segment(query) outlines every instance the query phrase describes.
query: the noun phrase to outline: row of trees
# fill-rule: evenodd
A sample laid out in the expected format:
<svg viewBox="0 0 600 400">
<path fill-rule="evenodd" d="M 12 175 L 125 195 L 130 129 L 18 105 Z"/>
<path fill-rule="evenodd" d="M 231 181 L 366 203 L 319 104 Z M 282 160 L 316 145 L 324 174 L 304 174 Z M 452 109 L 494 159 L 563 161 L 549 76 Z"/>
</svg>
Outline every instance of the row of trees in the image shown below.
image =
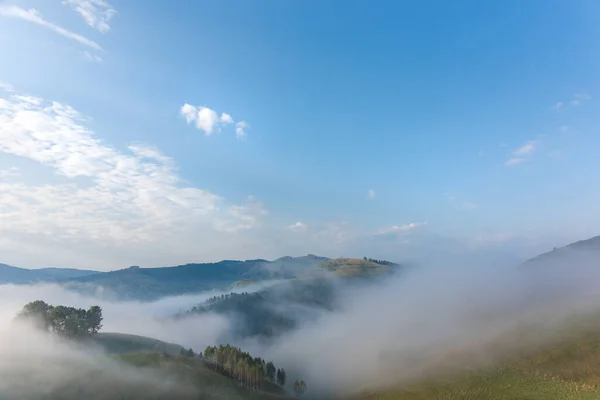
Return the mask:
<svg viewBox="0 0 600 400">
<path fill-rule="evenodd" d="M 209 346 L 204 350 L 204 358 L 213 364 L 216 370 L 225 375 L 233 379 L 237 379 L 242 385 L 255 389 L 261 388 L 264 380 L 275 382 L 281 386 L 285 386 L 287 375 L 284 369 L 276 369 L 274 364 L 270 361 L 267 362 L 259 357 L 252 357 L 249 353 L 228 344 L 229 345 Z"/>
<path fill-rule="evenodd" d="M 366 261 L 382 265 L 386 265 L 388 266 L 395 265 L 395 263 L 390 261 L 384 260 L 379 260 L 371 258 L 365 257 L 363 257 L 363 260 Z"/>
<path fill-rule="evenodd" d="M 88 310 L 64 306 L 53 306 L 41 300 L 37 300 L 26 304 L 16 318 L 32 320 L 41 330 L 53 332 L 60 335 L 71 338 L 75 338 L 97 334 L 102 326 L 102 309 L 98 306 L 92 306 Z"/>
</svg>

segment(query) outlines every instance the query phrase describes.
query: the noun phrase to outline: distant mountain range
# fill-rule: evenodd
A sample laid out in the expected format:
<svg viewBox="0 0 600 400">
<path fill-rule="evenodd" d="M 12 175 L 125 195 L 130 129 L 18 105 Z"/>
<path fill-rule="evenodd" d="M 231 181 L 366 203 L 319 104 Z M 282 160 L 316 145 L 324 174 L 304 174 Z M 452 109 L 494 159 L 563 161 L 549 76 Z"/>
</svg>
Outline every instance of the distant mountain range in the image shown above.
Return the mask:
<svg viewBox="0 0 600 400">
<path fill-rule="evenodd" d="M 24 284 L 42 282 L 56 282 L 68 288 L 86 292 L 95 291 L 99 288 L 121 298 L 148 300 L 156 299 L 165 296 L 197 292 L 212 289 L 225 289 L 239 281 L 252 282 L 270 279 L 289 279 L 316 269 L 328 258 L 311 255 L 300 257 L 285 257 L 272 261 L 261 259 L 243 261 L 225 260 L 215 263 L 189 264 L 170 267 L 142 268 L 135 266 L 124 269 L 106 272 L 51 268 L 29 270 L 0 264 L 0 283 Z"/>
<path fill-rule="evenodd" d="M 108 272 L 87 270 L 52 268 L 26 269 L 0 263 L 0 284 L 26 284 L 42 282 L 55 282 L 74 290 L 88 292 L 100 289 L 117 297 L 144 300 L 151 300 L 166 296 L 190 293 L 213 289 L 227 289 L 237 284 L 248 284 L 269 279 L 288 279 L 298 277 L 306 277 L 330 273 L 340 277 L 360 277 L 384 274 L 394 270 L 397 265 L 385 261 L 345 258 L 331 259 L 310 254 L 302 257 L 284 257 L 271 261 L 260 259 L 242 261 L 226 260 L 214 263 L 196 263 L 170 267 L 142 268 L 136 266 Z M 523 266 L 562 264 L 574 265 L 579 262 L 600 259 L 600 235 L 540 255 L 525 262 Z M 576 254 L 587 254 L 577 258 Z"/>
<path fill-rule="evenodd" d="M 0 263 L 0 284 L 5 284 L 9 283 L 18 284 L 24 284 L 45 281 L 58 281 L 85 277 L 91 275 L 100 273 L 100 271 L 72 269 L 54 268 L 28 269 L 20 268 Z"/>
</svg>

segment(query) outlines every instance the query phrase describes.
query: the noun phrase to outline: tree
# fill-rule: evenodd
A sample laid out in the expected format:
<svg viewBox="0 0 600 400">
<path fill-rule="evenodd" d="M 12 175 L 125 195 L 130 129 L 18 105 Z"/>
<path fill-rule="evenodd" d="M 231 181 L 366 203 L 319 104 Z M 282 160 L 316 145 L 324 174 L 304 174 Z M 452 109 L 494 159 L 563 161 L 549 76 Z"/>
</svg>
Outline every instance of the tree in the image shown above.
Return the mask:
<svg viewBox="0 0 600 400">
<path fill-rule="evenodd" d="M 277 370 L 277 382 L 280 386 L 284 386 L 286 381 L 286 373 L 284 369 L 282 368 Z"/>
<path fill-rule="evenodd" d="M 101 329 L 102 311 L 100 307 L 94 306 L 87 310 L 64 306 L 52 306 L 40 300 L 26 304 L 16 317 L 31 319 L 40 329 L 68 337 L 73 338 L 96 334 Z"/>
<path fill-rule="evenodd" d="M 88 329 L 90 334 L 97 334 L 102 327 L 101 323 L 103 319 L 101 307 L 97 306 L 92 306 L 87 310 L 86 314 L 86 318 Z"/>
<path fill-rule="evenodd" d="M 188 348 L 190 349 L 187 352 L 187 356 L 191 358 L 195 357 L 195 354 L 192 348 Z"/>
<path fill-rule="evenodd" d="M 265 375 L 268 380 L 272 381 L 276 380 L 275 379 L 276 370 L 274 364 L 270 361 L 266 364 L 265 371 Z"/>
</svg>

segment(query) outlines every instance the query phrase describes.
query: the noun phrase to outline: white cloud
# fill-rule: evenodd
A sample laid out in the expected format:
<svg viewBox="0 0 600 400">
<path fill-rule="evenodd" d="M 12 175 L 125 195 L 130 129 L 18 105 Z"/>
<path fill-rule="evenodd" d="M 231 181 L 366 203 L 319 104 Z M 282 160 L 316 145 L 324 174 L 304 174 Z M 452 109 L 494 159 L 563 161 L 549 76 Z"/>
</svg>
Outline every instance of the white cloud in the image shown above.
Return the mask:
<svg viewBox="0 0 600 400">
<path fill-rule="evenodd" d="M 241 122 L 236 123 L 236 136 L 238 139 L 242 139 L 246 136 L 246 132 L 244 131 L 248 128 L 248 124 L 244 121 L 239 121 Z"/>
<path fill-rule="evenodd" d="M 63 4 L 68 5 L 81 15 L 87 24 L 101 32 L 104 33 L 110 30 L 109 22 L 116 13 L 116 11 L 106 0 L 64 0 Z"/>
<path fill-rule="evenodd" d="M 307 229 L 307 225 L 304 223 L 299 221 L 287 227 L 288 230 L 295 232 L 304 231 Z"/>
<path fill-rule="evenodd" d="M 222 113 L 220 119 L 221 122 L 225 124 L 230 124 L 234 123 L 234 121 L 230 114 L 224 113 Z"/>
<path fill-rule="evenodd" d="M 180 114 L 185 117 L 187 123 L 195 122 L 196 127 L 204 132 L 206 136 L 210 136 L 215 130 L 220 131 L 221 127 L 232 124 L 235 122 L 230 114 L 222 112 L 220 118 L 216 111 L 204 106 L 195 106 L 185 103 L 180 110 Z M 246 135 L 245 130 L 247 128 L 247 124 L 245 121 L 241 121 L 236 124 L 236 137 L 241 138 Z"/>
<path fill-rule="evenodd" d="M 585 92 L 579 92 L 581 93 L 576 93 L 572 96 L 571 100 L 563 101 L 559 101 L 552 107 L 556 110 L 560 110 L 566 108 L 567 106 L 571 106 L 575 107 L 580 105 L 592 99 L 592 97 L 589 93 Z"/>
<path fill-rule="evenodd" d="M 12 85 L 2 82 L 0 82 L 0 89 L 6 92 L 14 92 L 14 87 L 13 89 Z"/>
<path fill-rule="evenodd" d="M 216 112 L 210 108 L 204 107 L 200 107 L 199 110 L 196 121 L 196 125 L 198 129 L 203 130 L 207 136 L 211 135 L 215 126 L 219 122 L 219 118 Z"/>
<path fill-rule="evenodd" d="M 370 199 L 374 199 L 376 196 L 376 194 L 374 190 L 373 189 L 369 189 L 368 192 L 368 196 Z"/>
<path fill-rule="evenodd" d="M 513 155 L 518 156 L 524 156 L 533 153 L 536 147 L 536 142 L 532 141 L 528 141 L 527 143 L 517 149 L 513 152 Z"/>
<path fill-rule="evenodd" d="M 98 63 L 103 61 L 103 59 L 99 56 L 95 54 L 93 54 L 87 51 L 86 50 L 83 54 L 84 58 L 89 61 L 91 62 Z"/>
<path fill-rule="evenodd" d="M 410 231 L 420 227 L 423 227 L 427 225 L 427 222 L 418 222 L 416 223 L 411 223 L 403 225 L 396 225 L 389 227 L 381 229 L 375 233 L 378 235 L 383 235 Z"/>
<path fill-rule="evenodd" d="M 31 186 L 20 180 L 16 182 L 0 181 L 0 224 L 7 243 L 15 247 L 27 243 L 48 248 L 76 248 L 80 251 L 103 252 L 99 249 L 110 247 L 115 252 L 135 252 L 134 258 L 144 257 L 164 246 L 171 252 L 181 252 L 188 260 L 198 253 L 198 242 L 210 243 L 205 248 L 217 248 L 227 241 L 227 234 L 257 228 L 267 213 L 263 205 L 252 197 L 240 205 L 231 204 L 221 197 L 203 189 L 184 185 L 176 173 L 173 160 L 152 147 L 139 144 L 131 145 L 125 153 L 103 142 L 85 124 L 86 119 L 70 106 L 30 96 L 11 94 L 0 98 L 0 152 L 31 159 L 57 173 L 57 182 Z M 53 253 L 44 253 L 48 264 L 52 263 Z"/>
<path fill-rule="evenodd" d="M 21 176 L 21 175 L 18 168 L 13 166 L 7 169 L 4 169 L 0 170 L 0 178 L 18 177 Z"/>
<path fill-rule="evenodd" d="M 512 157 L 514 158 L 510 158 L 505 164 L 507 166 L 511 166 L 520 164 L 528 160 L 524 159 L 526 158 L 522 158 Z"/>
<path fill-rule="evenodd" d="M 591 100 L 591 96 L 587 93 L 576 93 L 571 101 L 571 105 L 576 106 L 580 105 L 585 102 Z"/>
<path fill-rule="evenodd" d="M 37 10 L 33 9 L 26 10 L 16 6 L 10 5 L 0 5 L 0 16 L 20 19 L 31 22 L 49 29 L 58 34 L 100 51 L 102 50 L 102 47 L 97 43 L 80 35 L 70 31 L 60 26 L 43 19 L 41 15 Z"/>
<path fill-rule="evenodd" d="M 529 141 L 525 143 L 525 144 L 513 151 L 512 156 L 509 160 L 506 161 L 505 166 L 512 166 L 520 164 L 529 160 L 527 157 L 532 155 L 532 153 L 536 150 L 537 142 L 533 141 Z"/>
<path fill-rule="evenodd" d="M 189 124 L 193 121 L 195 121 L 198 117 L 198 108 L 187 103 L 182 106 L 180 110 L 180 114 L 185 117 L 187 123 Z"/>
</svg>

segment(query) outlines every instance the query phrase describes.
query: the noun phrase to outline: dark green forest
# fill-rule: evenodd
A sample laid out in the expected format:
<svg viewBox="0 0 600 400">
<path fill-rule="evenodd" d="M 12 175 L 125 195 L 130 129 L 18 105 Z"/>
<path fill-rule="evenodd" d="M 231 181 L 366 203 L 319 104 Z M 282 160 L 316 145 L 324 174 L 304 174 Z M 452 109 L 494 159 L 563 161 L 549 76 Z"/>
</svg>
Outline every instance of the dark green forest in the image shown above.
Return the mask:
<svg viewBox="0 0 600 400">
<path fill-rule="evenodd" d="M 299 306 L 310 307 L 317 310 L 332 311 L 338 307 L 333 284 L 325 280 L 311 280 L 289 282 L 254 293 L 231 293 L 213 297 L 176 317 L 182 317 L 187 315 L 213 312 L 221 314 L 234 314 L 238 319 L 239 323 L 235 326 L 233 334 L 236 338 L 259 337 L 269 338 L 289 331 L 297 327 L 299 321 L 311 317 L 305 313 L 289 313 L 289 306 Z"/>
</svg>

